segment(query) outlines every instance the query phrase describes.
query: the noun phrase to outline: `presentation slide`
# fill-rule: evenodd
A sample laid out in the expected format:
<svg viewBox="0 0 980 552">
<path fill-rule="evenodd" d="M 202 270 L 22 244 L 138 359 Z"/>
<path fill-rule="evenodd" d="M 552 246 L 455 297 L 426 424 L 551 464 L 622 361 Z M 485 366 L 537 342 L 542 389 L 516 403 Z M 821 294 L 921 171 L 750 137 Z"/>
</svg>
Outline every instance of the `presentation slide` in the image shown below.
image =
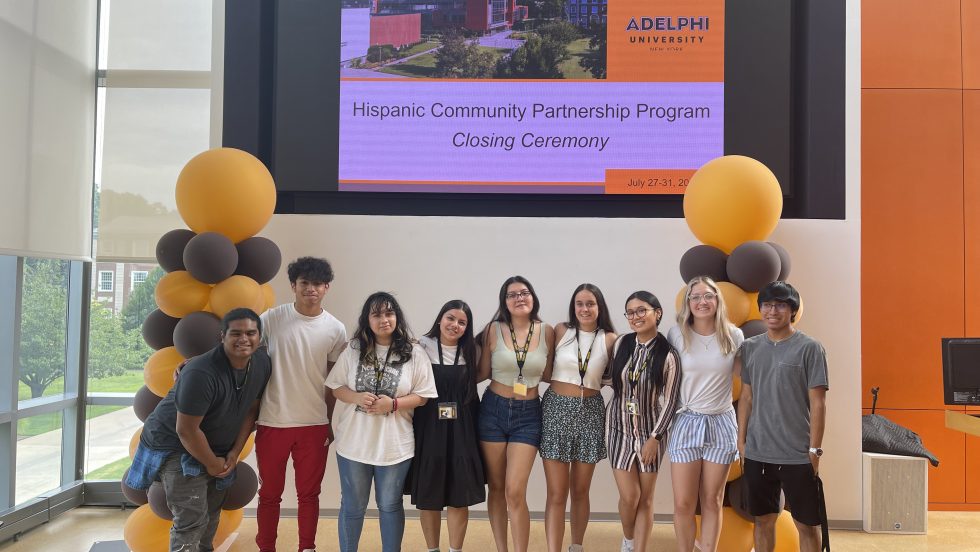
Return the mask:
<svg viewBox="0 0 980 552">
<path fill-rule="evenodd" d="M 341 0 L 339 183 L 340 191 L 403 192 L 592 194 L 682 194 L 694 170 L 724 152 L 724 0 Z"/>
</svg>

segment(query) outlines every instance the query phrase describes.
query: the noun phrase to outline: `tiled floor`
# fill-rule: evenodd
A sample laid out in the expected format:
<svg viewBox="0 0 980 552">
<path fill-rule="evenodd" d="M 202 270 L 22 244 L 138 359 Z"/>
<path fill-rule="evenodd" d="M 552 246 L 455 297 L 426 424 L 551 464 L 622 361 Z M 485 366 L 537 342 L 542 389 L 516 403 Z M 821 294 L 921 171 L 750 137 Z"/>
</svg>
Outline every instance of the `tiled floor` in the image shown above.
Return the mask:
<svg viewBox="0 0 980 552">
<path fill-rule="evenodd" d="M 836 552 L 962 552 L 980 550 L 980 512 L 930 512 L 929 517 L 929 534 L 924 536 L 873 535 L 852 531 L 831 531 L 832 549 Z M 123 512 L 117 509 L 88 507 L 75 509 L 24 535 L 17 542 L 9 541 L 0 545 L 0 552 L 34 552 L 38 551 L 87 552 L 94 542 L 121 539 L 126 516 L 133 510 Z M 594 521 L 589 527 L 584 548 L 590 552 L 618 552 L 621 535 L 619 523 Z M 474 519 L 470 523 L 465 550 L 489 552 L 494 549 L 488 522 Z M 233 552 L 254 551 L 255 518 L 246 518 L 229 550 Z M 319 551 L 324 552 L 337 549 L 336 519 L 321 519 L 318 531 Z M 656 524 L 650 551 L 674 551 L 673 528 L 668 524 Z M 426 550 L 418 522 L 409 518 L 402 550 L 413 552 Z M 291 552 L 296 549 L 296 519 L 283 519 L 280 525 L 279 550 Z M 379 550 L 377 520 L 367 520 L 360 547 L 365 551 Z M 544 550 L 544 532 L 542 522 L 532 522 L 531 550 Z M 443 549 L 448 546 L 444 530 Z"/>
</svg>

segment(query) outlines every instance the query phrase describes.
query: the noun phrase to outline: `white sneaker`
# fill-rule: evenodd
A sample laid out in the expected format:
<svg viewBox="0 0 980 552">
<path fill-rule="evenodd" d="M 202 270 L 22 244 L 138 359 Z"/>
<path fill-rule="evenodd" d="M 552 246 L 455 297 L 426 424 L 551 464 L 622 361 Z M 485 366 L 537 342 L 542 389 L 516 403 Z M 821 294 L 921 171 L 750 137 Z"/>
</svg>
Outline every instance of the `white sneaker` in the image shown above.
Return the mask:
<svg viewBox="0 0 980 552">
<path fill-rule="evenodd" d="M 568 548 L 568 552 L 584 552 L 584 550 L 583 545 L 579 544 L 571 544 Z"/>
<path fill-rule="evenodd" d="M 633 541 L 628 539 L 627 540 L 624 536 L 621 548 L 621 552 L 634 552 Z"/>
</svg>

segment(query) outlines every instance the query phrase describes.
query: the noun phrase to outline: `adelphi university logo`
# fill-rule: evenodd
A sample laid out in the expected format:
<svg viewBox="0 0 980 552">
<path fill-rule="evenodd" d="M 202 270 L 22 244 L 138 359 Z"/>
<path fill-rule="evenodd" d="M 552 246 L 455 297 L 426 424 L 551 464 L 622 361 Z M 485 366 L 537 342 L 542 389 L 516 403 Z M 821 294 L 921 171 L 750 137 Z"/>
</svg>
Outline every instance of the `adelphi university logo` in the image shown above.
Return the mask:
<svg viewBox="0 0 980 552">
<path fill-rule="evenodd" d="M 710 29 L 711 19 L 707 16 L 697 16 L 693 17 L 681 16 L 644 16 L 630 18 L 625 28 L 629 42 L 634 44 L 679 45 L 704 43 L 705 35 Z"/>
</svg>

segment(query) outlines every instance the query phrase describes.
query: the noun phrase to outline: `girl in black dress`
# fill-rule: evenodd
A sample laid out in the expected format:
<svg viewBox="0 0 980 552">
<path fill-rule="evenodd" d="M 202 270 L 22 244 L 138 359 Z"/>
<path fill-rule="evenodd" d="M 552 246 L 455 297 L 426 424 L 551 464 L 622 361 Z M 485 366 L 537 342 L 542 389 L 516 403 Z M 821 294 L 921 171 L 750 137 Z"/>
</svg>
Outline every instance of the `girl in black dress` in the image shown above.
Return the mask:
<svg viewBox="0 0 980 552">
<path fill-rule="evenodd" d="M 461 551 L 468 521 L 468 507 L 485 501 L 485 478 L 476 431 L 476 416 L 479 405 L 476 386 L 478 352 L 471 325 L 473 317 L 469 306 L 461 300 L 451 300 L 443 306 L 428 333 L 419 341 L 431 360 L 439 398 L 415 410 L 414 421 L 416 450 L 407 481 L 406 492 L 419 510 L 422 529 L 429 550 L 439 550 L 441 519 L 441 510 L 447 507 L 450 551 Z"/>
</svg>

